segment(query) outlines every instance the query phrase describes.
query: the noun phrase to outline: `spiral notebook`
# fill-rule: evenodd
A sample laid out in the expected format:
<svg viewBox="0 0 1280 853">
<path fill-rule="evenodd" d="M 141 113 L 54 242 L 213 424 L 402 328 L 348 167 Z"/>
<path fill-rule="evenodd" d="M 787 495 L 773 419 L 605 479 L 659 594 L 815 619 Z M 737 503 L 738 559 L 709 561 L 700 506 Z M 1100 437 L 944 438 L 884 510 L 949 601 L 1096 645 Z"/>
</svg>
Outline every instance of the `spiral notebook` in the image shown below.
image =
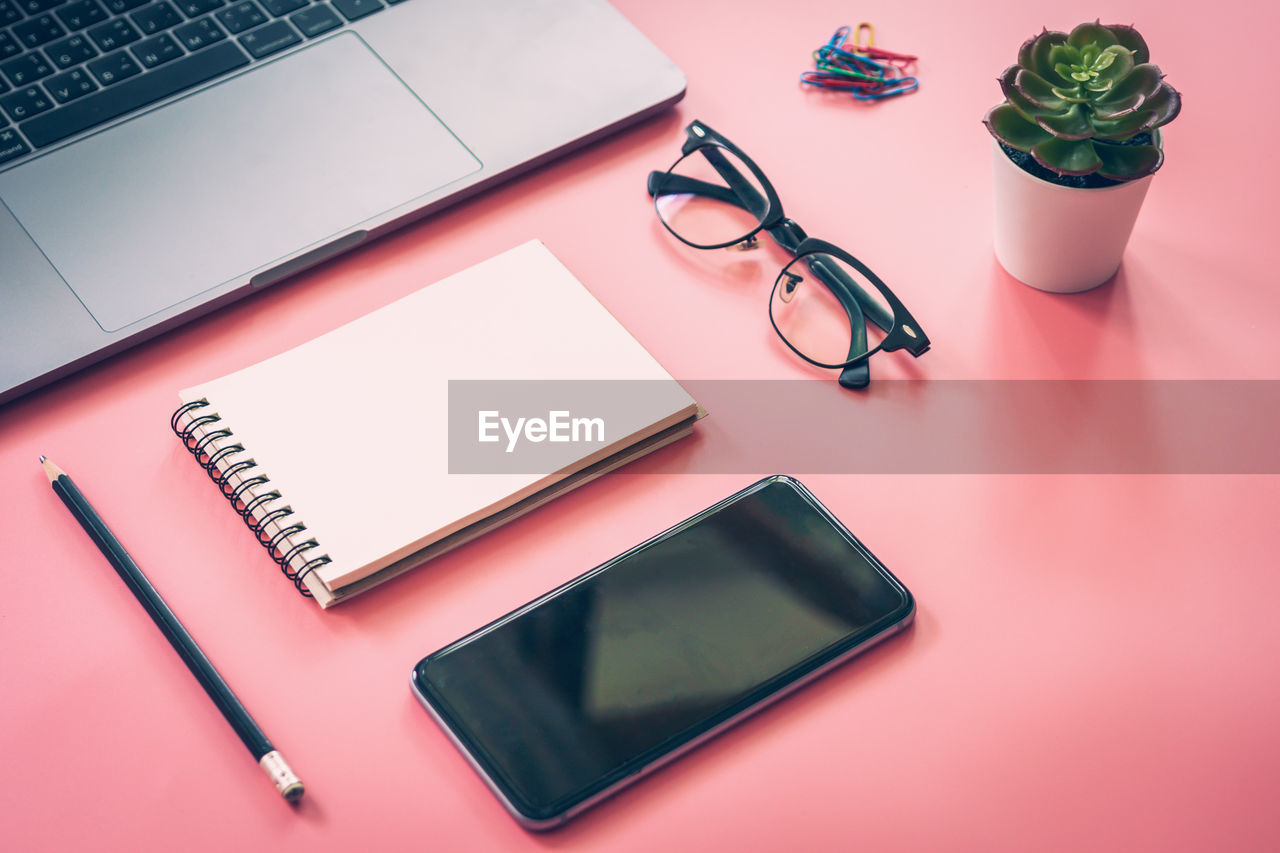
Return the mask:
<svg viewBox="0 0 1280 853">
<path fill-rule="evenodd" d="M 171 420 L 176 433 L 297 590 L 325 608 L 418 565 L 627 462 L 688 434 L 700 412 L 696 402 L 540 242 L 531 241 L 436 283 L 335 330 L 258 364 L 180 392 L 182 403 Z M 657 383 L 664 393 L 643 395 L 630 417 L 593 445 L 566 445 L 553 470 L 506 473 L 457 473 L 452 470 L 451 387 L 462 381 L 543 382 L 549 380 Z"/>
</svg>

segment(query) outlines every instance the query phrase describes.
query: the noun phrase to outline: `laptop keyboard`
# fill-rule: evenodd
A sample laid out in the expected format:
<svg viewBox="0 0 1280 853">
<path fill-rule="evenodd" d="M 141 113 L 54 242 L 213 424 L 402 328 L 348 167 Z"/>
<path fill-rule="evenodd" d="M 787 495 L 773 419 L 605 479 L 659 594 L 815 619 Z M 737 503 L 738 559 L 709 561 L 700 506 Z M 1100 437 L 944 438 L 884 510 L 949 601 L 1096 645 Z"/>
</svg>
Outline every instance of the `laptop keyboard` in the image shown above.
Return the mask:
<svg viewBox="0 0 1280 853">
<path fill-rule="evenodd" d="M 231 72 L 386 8 L 400 0 L 95 0 L 0 0 L 0 164 L 4 163 Z"/>
</svg>

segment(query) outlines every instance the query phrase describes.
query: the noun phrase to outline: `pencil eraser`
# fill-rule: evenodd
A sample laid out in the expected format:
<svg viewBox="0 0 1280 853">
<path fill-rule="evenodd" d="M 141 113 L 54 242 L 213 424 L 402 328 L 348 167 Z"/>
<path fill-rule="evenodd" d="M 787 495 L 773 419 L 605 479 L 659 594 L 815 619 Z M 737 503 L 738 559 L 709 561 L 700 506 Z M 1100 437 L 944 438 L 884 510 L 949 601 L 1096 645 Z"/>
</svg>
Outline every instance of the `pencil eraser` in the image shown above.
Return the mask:
<svg viewBox="0 0 1280 853">
<path fill-rule="evenodd" d="M 305 790 L 303 783 L 294 773 L 280 753 L 274 750 L 263 755 L 259 762 L 261 767 L 284 798 L 290 802 L 295 801 L 301 797 Z"/>
</svg>

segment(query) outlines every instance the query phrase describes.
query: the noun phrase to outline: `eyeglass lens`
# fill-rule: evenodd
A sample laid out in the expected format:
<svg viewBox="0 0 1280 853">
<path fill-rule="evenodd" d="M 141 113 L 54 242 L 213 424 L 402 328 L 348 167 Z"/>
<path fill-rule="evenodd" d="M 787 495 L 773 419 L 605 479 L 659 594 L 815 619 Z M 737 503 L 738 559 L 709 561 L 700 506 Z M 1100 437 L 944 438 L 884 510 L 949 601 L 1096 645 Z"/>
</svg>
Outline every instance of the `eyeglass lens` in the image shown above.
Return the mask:
<svg viewBox="0 0 1280 853">
<path fill-rule="evenodd" d="M 876 286 L 855 267 L 836 256 L 823 253 L 811 253 L 796 258 L 779 274 L 770 301 L 770 316 L 780 336 L 799 354 L 823 366 L 837 367 L 876 351 L 883 342 L 885 330 L 893 327 L 894 311 Z"/>
<path fill-rule="evenodd" d="M 655 194 L 655 207 L 662 222 L 676 235 L 689 244 L 703 248 L 714 248 L 739 242 L 759 227 L 766 212 L 767 203 L 765 191 L 748 166 L 732 152 L 717 146 L 704 146 L 683 157 L 662 179 Z"/>
</svg>

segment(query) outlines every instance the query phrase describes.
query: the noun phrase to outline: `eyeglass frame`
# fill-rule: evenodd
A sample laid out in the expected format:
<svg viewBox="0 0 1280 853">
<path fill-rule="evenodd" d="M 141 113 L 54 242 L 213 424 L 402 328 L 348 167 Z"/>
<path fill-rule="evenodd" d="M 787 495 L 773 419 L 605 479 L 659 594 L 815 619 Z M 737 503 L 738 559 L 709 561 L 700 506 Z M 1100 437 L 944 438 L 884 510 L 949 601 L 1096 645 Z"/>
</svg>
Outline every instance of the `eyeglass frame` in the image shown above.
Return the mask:
<svg viewBox="0 0 1280 853">
<path fill-rule="evenodd" d="M 759 233 L 765 230 L 780 247 L 794 256 L 792 261 L 785 265 L 775 281 L 770 296 L 770 323 L 784 344 L 803 360 L 818 367 L 842 370 L 838 383 L 847 388 L 864 388 L 869 382 L 868 359 L 877 352 L 906 350 L 915 358 L 929 350 L 930 340 L 891 289 L 862 262 L 835 244 L 808 236 L 796 222 L 785 215 L 778 194 L 757 164 L 732 142 L 697 119 L 687 126 L 681 157 L 665 172 L 650 171 L 646 189 L 654 201 L 655 211 L 664 228 L 682 243 L 697 249 L 717 249 L 738 246 L 754 248 Z M 877 346 L 841 363 L 823 363 L 803 353 L 785 337 L 773 316 L 773 299 L 785 277 L 793 284 L 795 275 L 787 272 L 798 262 L 814 254 L 829 255 L 852 266 L 876 287 L 893 313 L 887 317 L 882 305 L 867 294 L 864 288 L 837 267 L 825 271 L 813 268 L 813 261 L 805 261 L 811 271 L 836 298 L 849 316 L 852 337 L 850 348 L 866 348 L 866 323 L 869 319 L 886 334 Z M 691 194 L 722 201 L 740 208 L 759 219 L 756 228 L 733 240 L 712 244 L 698 244 L 681 235 L 666 221 L 657 205 L 662 195 Z M 728 186 L 721 186 L 674 173 L 674 169 L 691 155 L 701 150 L 712 167 L 722 176 Z M 711 156 L 716 148 L 724 149 L 746 165 L 764 193 L 764 199 L 734 165 L 721 156 Z M 756 211 L 762 199 L 765 208 Z"/>
</svg>

